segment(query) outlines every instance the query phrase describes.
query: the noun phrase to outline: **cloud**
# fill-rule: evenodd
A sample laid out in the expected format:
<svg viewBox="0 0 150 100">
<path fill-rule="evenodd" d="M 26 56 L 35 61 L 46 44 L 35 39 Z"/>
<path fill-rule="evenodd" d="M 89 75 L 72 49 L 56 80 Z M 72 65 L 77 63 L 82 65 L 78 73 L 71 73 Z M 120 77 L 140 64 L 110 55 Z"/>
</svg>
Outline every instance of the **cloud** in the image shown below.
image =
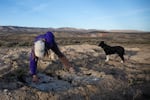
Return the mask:
<svg viewBox="0 0 150 100">
<path fill-rule="evenodd" d="M 96 17 L 93 17 L 93 19 L 98 21 L 99 20 L 110 20 L 122 17 L 129 17 L 141 15 L 144 13 L 149 13 L 150 12 L 150 8 L 144 8 L 146 9 L 142 8 L 144 9 L 136 9 L 128 11 L 123 11 L 119 13 L 118 12 L 113 14 L 113 15 L 108 13 L 104 13 L 100 16 Z"/>
<path fill-rule="evenodd" d="M 31 13 L 32 12 L 40 12 L 46 10 L 48 6 L 48 4 L 39 4 L 39 5 L 32 7 Z"/>
<path fill-rule="evenodd" d="M 32 0 L 26 0 L 24 1 L 20 1 L 16 3 L 17 7 L 19 7 L 19 9 L 25 9 L 26 12 L 31 13 L 44 11 L 47 7 L 48 9 L 48 3 L 43 2 L 39 1 L 35 2 Z"/>
<path fill-rule="evenodd" d="M 144 8 L 146 9 L 141 9 L 131 10 L 127 12 L 121 14 L 118 16 L 129 16 L 141 14 L 146 12 L 150 12 L 150 8 Z"/>
</svg>

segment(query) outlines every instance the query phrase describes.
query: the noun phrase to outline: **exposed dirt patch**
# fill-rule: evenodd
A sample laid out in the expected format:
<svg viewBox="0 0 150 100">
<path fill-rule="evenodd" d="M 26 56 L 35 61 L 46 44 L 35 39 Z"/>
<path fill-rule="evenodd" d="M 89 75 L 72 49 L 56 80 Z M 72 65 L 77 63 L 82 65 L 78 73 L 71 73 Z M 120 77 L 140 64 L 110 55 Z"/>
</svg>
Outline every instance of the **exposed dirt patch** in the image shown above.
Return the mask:
<svg viewBox="0 0 150 100">
<path fill-rule="evenodd" d="M 0 51 L 0 100 L 48 100 L 46 99 L 55 100 L 79 100 L 83 99 L 90 100 L 139 100 L 141 99 L 146 100 L 150 99 L 150 60 L 149 62 L 150 57 L 149 53 L 150 47 L 143 45 L 136 45 L 137 47 L 128 46 L 124 46 L 126 50 L 125 60 L 126 59 L 125 63 L 121 64 L 120 59 L 117 55 L 112 55 L 109 62 L 105 64 L 105 55 L 103 51 L 99 46 L 93 45 L 84 44 L 82 45 L 74 45 L 62 46 L 61 49 L 75 68 L 77 73 L 72 74 L 64 70 L 62 65 L 57 57 L 51 59 L 50 61 L 48 57 L 40 60 L 38 64 L 38 74 L 41 79 L 39 83 L 37 84 L 31 82 L 31 77 L 29 73 L 29 57 L 31 48 L 27 47 L 5 48 L 1 48 Z"/>
</svg>

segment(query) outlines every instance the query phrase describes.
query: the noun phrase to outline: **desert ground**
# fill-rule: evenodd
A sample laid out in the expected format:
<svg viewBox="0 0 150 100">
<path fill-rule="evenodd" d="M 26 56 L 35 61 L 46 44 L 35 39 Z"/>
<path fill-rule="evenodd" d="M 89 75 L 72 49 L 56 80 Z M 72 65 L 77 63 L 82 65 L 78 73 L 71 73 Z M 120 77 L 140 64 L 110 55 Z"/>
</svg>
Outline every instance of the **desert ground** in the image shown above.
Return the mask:
<svg viewBox="0 0 150 100">
<path fill-rule="evenodd" d="M 31 77 L 29 73 L 29 57 L 31 49 L 32 41 L 35 35 L 28 37 L 30 35 L 14 35 L 10 36 L 6 35 L 1 35 L 0 48 L 0 100 L 150 100 L 150 41 L 149 43 L 150 35 L 148 34 L 144 35 L 142 34 L 133 36 L 133 34 L 128 34 L 124 36 L 124 34 L 117 35 L 112 35 L 105 38 L 75 38 L 69 39 L 65 38 L 56 38 L 58 44 L 60 49 L 64 53 L 76 70 L 76 73 L 70 73 L 65 70 L 56 55 L 52 58 L 48 56 L 43 59 L 40 59 L 38 63 L 38 75 L 40 78 L 40 83 L 34 83 L 31 81 Z M 116 55 L 112 55 L 109 62 L 105 62 L 105 54 L 102 48 L 98 47 L 98 43 L 102 40 L 106 41 L 110 45 L 122 45 L 125 49 L 125 62 L 120 64 L 120 58 Z M 51 51 L 50 55 L 54 55 Z M 24 42 L 18 42 L 22 40 Z M 27 42 L 30 40 L 30 43 Z"/>
</svg>

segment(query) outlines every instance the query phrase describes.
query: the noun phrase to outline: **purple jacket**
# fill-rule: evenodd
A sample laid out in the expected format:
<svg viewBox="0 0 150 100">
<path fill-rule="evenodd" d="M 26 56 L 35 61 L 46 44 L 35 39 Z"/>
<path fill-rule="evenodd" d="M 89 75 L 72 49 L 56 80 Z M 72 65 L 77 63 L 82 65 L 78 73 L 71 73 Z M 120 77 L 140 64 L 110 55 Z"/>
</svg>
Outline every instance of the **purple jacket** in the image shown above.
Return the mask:
<svg viewBox="0 0 150 100">
<path fill-rule="evenodd" d="M 40 35 L 36 37 L 34 42 L 39 40 L 40 39 L 45 39 L 46 48 L 49 49 L 50 49 L 59 57 L 63 57 L 64 56 L 60 51 L 55 41 L 55 38 L 52 32 L 47 32 L 47 33 Z M 34 57 L 34 50 L 32 49 L 30 57 L 30 71 L 32 75 L 35 75 L 36 74 L 37 64 L 38 58 L 36 57 Z"/>
<path fill-rule="evenodd" d="M 45 39 L 46 41 L 46 43 L 48 47 L 47 48 L 49 49 L 53 46 L 55 41 L 54 40 L 54 36 L 52 32 L 48 32 L 45 34 L 43 34 L 36 37 L 34 42 L 40 39 Z"/>
</svg>

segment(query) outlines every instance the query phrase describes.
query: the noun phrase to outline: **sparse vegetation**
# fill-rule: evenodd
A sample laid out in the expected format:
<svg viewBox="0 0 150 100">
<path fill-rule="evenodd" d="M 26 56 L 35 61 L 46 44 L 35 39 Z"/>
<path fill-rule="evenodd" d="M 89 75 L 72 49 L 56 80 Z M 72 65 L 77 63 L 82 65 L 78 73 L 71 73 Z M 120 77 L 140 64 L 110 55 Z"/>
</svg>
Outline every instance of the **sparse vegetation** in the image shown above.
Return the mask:
<svg viewBox="0 0 150 100">
<path fill-rule="evenodd" d="M 89 37 L 91 36 L 87 37 L 58 37 L 56 35 L 56 40 L 59 45 L 69 45 L 82 44 L 86 43 L 88 44 L 97 45 L 101 40 L 105 41 L 116 44 L 116 43 L 119 44 L 150 44 L 150 34 L 143 34 L 145 35 L 139 34 L 126 34 L 108 33 L 110 34 L 106 37 Z M 8 34 L 10 35 L 6 34 L 8 35 L 0 35 L 1 40 L 0 41 L 0 46 L 12 47 L 17 46 L 32 46 L 33 44 L 34 38 L 38 35 L 36 34 Z"/>
<path fill-rule="evenodd" d="M 11 32 L 8 34 L 3 34 L 1 31 L 0 38 L 0 63 L 1 71 L 0 75 L 4 73 L 0 79 L 0 99 L 5 100 L 6 98 L 18 100 L 23 99 L 29 99 L 33 100 L 42 99 L 56 99 L 65 100 L 70 99 L 76 100 L 81 99 L 98 100 L 96 99 L 105 100 L 149 100 L 150 96 L 150 67 L 149 69 L 150 64 L 149 60 L 150 60 L 149 50 L 150 40 L 150 34 L 130 33 L 110 33 L 104 32 L 108 36 L 101 37 L 81 36 L 86 33 L 79 34 L 77 31 L 78 36 L 74 37 L 69 34 L 73 34 L 68 32 L 66 33 L 70 35 L 65 36 L 59 33 L 65 34 L 65 32 L 55 32 L 56 40 L 59 45 L 61 50 L 66 56 L 78 72 L 75 74 L 70 74 L 62 69 L 62 65 L 57 58 L 50 62 L 48 57 L 43 59 L 39 61 L 38 66 L 38 71 L 55 79 L 50 81 L 50 83 L 55 82 L 55 86 L 45 82 L 40 86 L 48 84 L 48 87 L 53 87 L 53 89 L 48 91 L 44 91 L 24 82 L 26 82 L 23 78 L 32 78 L 29 75 L 29 59 L 31 47 L 33 44 L 34 39 L 40 32 L 28 34 L 24 32 L 20 34 L 20 32 L 15 33 Z M 115 56 L 111 56 L 109 62 L 107 63 L 104 62 L 105 58 L 105 54 L 101 48 L 96 45 L 102 40 L 107 42 L 112 45 L 116 45 L 118 44 L 124 46 L 126 51 L 125 59 L 126 59 L 125 63 L 123 64 L 120 63 L 120 59 Z M 55 80 L 60 81 L 68 84 L 62 88 L 62 84 L 60 87 L 55 81 Z M 95 31 L 90 33 L 95 35 L 95 33 L 100 31 Z M 77 32 L 72 31 L 74 35 Z M 65 89 L 65 90 L 58 91 L 60 89 Z M 6 74 L 7 71 L 11 71 Z M 71 87 L 66 87 L 69 85 Z"/>
</svg>

